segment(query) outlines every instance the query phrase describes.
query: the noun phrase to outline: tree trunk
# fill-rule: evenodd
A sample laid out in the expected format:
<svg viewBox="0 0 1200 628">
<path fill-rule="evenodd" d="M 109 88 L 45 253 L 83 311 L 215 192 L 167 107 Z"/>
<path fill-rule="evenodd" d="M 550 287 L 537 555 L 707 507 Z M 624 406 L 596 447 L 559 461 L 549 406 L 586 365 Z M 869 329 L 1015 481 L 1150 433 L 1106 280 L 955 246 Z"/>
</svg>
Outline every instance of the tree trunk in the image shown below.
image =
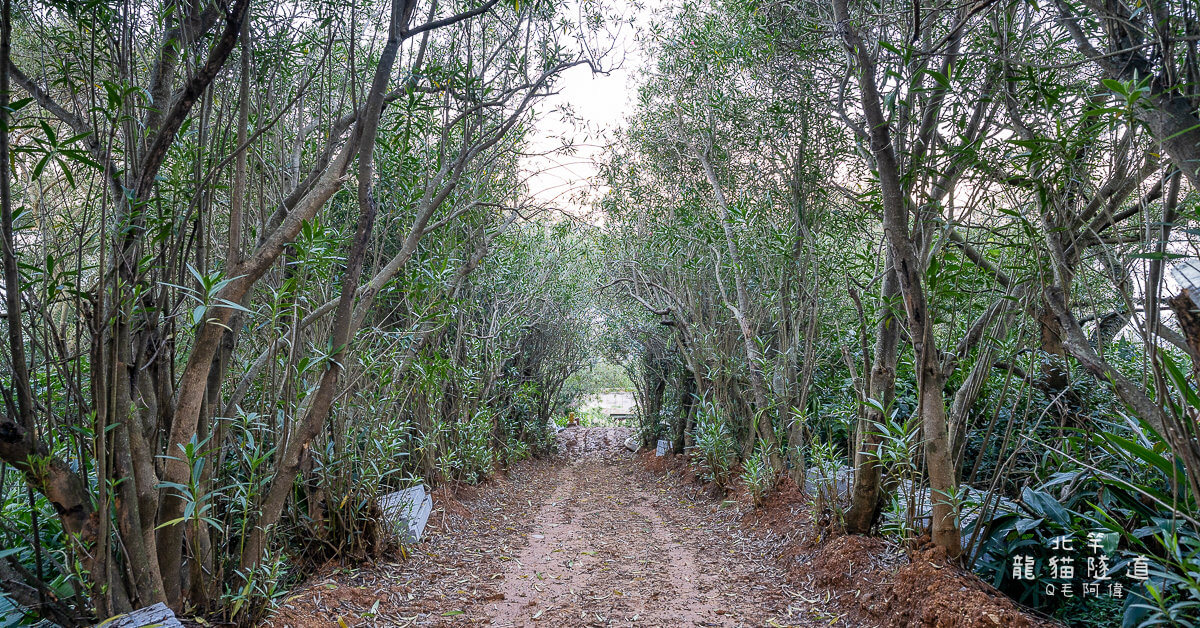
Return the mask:
<svg viewBox="0 0 1200 628">
<path fill-rule="evenodd" d="M 862 107 L 867 123 L 871 150 L 879 177 L 882 196 L 884 232 L 889 245 L 905 306 L 915 353 L 919 396 L 918 403 L 925 437 L 924 448 L 932 495 L 932 541 L 952 559 L 961 555 L 961 543 L 954 500 L 957 491 L 949 440 L 946 411 L 943 395 L 945 379 L 934 336 L 934 323 L 923 287 L 924 266 L 909 231 L 910 202 L 901 177 L 901 170 L 876 83 L 876 64 L 851 22 L 846 0 L 833 0 L 833 6 L 838 28 L 849 52 L 859 65 L 859 86 Z"/>
<path fill-rule="evenodd" d="M 776 443 L 771 414 L 771 409 L 761 368 L 763 360 L 754 331 L 749 321 L 750 299 L 744 275 L 744 269 L 733 231 L 732 221 L 724 191 L 706 154 L 702 149 L 697 155 L 712 188 L 720 214 L 727 252 L 733 269 L 737 306 L 727 303 L 742 333 L 743 344 L 746 354 L 754 402 L 753 415 L 754 435 L 769 448 L 768 462 L 777 473 L 782 467 L 782 461 L 775 447 Z M 720 280 L 720 267 L 715 272 Z M 752 441 L 746 449 L 753 450 Z"/>
<path fill-rule="evenodd" d="M 355 319 L 355 300 L 376 213 L 376 206 L 371 194 L 374 172 L 373 163 L 375 144 L 386 88 L 399 47 L 408 29 L 408 24 L 415 6 L 415 0 L 392 0 L 388 38 L 378 62 L 364 112 L 355 131 L 359 140 L 358 199 L 360 212 L 346 267 L 346 273 L 334 319 L 330 342 L 333 352 L 313 398 L 293 437 L 289 438 L 275 475 L 269 486 L 259 519 L 252 529 L 240 561 L 243 571 L 257 567 L 266 546 L 266 532 L 279 518 L 298 472 L 302 455 L 319 432 L 331 408 L 337 385 L 353 334 Z"/>
</svg>

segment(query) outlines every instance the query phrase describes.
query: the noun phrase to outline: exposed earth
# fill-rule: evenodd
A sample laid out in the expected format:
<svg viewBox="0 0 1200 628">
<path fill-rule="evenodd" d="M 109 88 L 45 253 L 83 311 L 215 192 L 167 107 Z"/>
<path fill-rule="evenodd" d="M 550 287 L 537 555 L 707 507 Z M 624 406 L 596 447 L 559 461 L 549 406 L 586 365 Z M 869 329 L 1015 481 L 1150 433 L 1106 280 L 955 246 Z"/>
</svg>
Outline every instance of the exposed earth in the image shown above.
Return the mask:
<svg viewBox="0 0 1200 628">
<path fill-rule="evenodd" d="M 1030 625 L 1036 622 L 967 576 L 942 568 L 924 570 L 911 595 L 931 603 L 910 604 L 883 585 L 902 590 L 905 570 L 931 563 L 909 560 L 873 539 L 861 539 L 873 546 L 821 541 L 796 499 L 766 510 L 749 511 L 735 499 L 715 500 L 701 487 L 681 481 L 687 473 L 664 472 L 662 459 L 633 455 L 621 446 L 630 431 L 623 428 L 574 428 L 559 433 L 559 457 L 518 466 L 484 487 L 435 492 L 435 511 L 425 541 L 408 549 L 409 555 L 351 568 L 329 565 L 285 599 L 271 623 L 276 626 L 374 625 L 607 626 Z"/>
</svg>

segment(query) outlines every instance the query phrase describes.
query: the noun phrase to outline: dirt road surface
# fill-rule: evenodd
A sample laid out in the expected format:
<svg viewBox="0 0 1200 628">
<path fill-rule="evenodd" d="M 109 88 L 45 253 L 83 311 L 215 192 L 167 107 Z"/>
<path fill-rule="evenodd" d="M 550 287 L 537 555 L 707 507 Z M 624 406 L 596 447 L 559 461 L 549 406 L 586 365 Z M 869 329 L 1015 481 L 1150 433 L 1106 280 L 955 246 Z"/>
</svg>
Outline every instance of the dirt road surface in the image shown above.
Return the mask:
<svg viewBox="0 0 1200 628">
<path fill-rule="evenodd" d="M 565 463 L 553 468 L 554 491 L 536 512 L 527 534 L 528 541 L 506 565 L 500 589 L 504 599 L 492 602 L 485 611 L 495 626 L 524 626 L 540 621 L 570 625 L 619 625 L 704 626 L 760 625 L 780 612 L 785 598 L 779 586 L 781 575 L 749 567 L 729 534 L 736 531 L 716 526 L 688 503 L 635 468 L 620 445 L 628 433 L 620 428 L 571 430 L 559 436 Z"/>
<path fill-rule="evenodd" d="M 805 626 L 819 623 L 802 598 L 788 591 L 768 547 L 743 534 L 735 519 L 709 502 L 693 502 L 685 493 L 640 468 L 621 444 L 630 432 L 622 428 L 572 428 L 559 433 L 560 456 L 552 462 L 533 464 L 457 503 L 440 503 L 430 536 L 408 561 L 383 561 L 367 568 L 329 570 L 287 599 L 272 623 L 278 626 L 358 625 L 623 626 Z"/>
</svg>

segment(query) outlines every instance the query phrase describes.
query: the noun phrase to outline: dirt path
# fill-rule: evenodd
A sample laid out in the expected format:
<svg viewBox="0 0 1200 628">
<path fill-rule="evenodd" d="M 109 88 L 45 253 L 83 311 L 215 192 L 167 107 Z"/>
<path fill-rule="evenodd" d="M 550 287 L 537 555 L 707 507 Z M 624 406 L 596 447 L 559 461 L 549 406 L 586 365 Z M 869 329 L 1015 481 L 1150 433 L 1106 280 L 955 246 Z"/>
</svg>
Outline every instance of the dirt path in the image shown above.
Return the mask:
<svg viewBox="0 0 1200 628">
<path fill-rule="evenodd" d="M 626 626 L 793 626 L 822 624 L 795 594 L 788 591 L 768 546 L 752 542 L 731 518 L 710 503 L 693 502 L 687 495 L 641 469 L 621 445 L 629 431 L 621 428 L 578 428 L 559 433 L 560 455 L 554 462 L 532 464 L 457 504 L 440 504 L 428 539 L 407 562 L 385 562 L 354 570 L 332 570 L 289 597 L 271 623 L 280 626 L 357 625 Z"/>
<path fill-rule="evenodd" d="M 692 625 L 697 626 L 762 625 L 782 605 L 781 578 L 770 580 L 747 568 L 726 530 L 715 530 L 693 510 L 666 489 L 651 484 L 618 448 L 626 434 L 624 430 L 592 429 L 563 435 L 565 464 L 553 468 L 555 490 L 537 512 L 528 533 L 529 542 L 506 565 L 500 590 L 504 597 L 488 606 L 488 619 L 496 626 L 527 625 L 539 620 L 571 625 L 598 624 Z"/>
</svg>

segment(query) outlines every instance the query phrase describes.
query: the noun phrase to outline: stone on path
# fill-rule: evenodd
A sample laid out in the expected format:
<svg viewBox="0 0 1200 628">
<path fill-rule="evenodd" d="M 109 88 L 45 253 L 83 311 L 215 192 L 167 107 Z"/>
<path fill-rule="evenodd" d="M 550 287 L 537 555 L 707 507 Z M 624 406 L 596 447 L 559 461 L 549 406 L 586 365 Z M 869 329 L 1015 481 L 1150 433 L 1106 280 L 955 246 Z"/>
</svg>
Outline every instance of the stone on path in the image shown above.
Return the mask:
<svg viewBox="0 0 1200 628">
<path fill-rule="evenodd" d="M 432 499 L 423 485 L 387 494 L 379 498 L 379 504 L 385 519 L 394 524 L 403 543 L 415 543 L 419 541 L 432 509 Z"/>
<path fill-rule="evenodd" d="M 98 624 L 96 628 L 182 628 L 182 625 L 171 610 L 162 602 L 125 614 L 116 616 Z"/>
<path fill-rule="evenodd" d="M 638 440 L 635 436 L 631 436 L 624 440 L 624 447 L 630 451 L 635 453 L 640 449 L 639 445 Z"/>
<path fill-rule="evenodd" d="M 666 440 L 657 440 L 656 456 L 660 457 L 666 455 L 670 448 L 670 441 Z"/>
</svg>

